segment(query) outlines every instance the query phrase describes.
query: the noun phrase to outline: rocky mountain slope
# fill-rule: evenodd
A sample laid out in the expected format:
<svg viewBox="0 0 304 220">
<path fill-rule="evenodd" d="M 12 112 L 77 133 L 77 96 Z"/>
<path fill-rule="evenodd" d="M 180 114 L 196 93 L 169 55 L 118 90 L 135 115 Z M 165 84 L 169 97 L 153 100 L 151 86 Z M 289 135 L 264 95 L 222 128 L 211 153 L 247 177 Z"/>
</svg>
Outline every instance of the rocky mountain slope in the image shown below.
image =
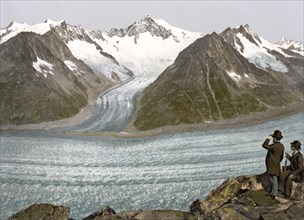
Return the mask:
<svg viewBox="0 0 304 220">
<path fill-rule="evenodd" d="M 26 124 L 35 123 L 43 121 L 54 120 L 71 116 L 79 112 L 86 104 L 89 94 L 105 85 L 93 72 L 90 68 L 81 61 L 76 59 L 55 32 L 51 31 L 41 36 L 37 34 L 28 32 L 21 33 L 0 45 L 0 57 L 1 71 L 0 75 L 1 81 L 0 85 L 1 103 L 1 125 L 6 124 Z"/>
<path fill-rule="evenodd" d="M 271 199 L 261 185 L 261 180 L 265 174 L 254 176 L 242 176 L 235 178 L 230 178 L 225 181 L 217 188 L 212 191 L 205 199 L 193 201 L 190 205 L 189 211 L 169 210 L 142 210 L 124 211 L 117 213 L 109 206 L 103 207 L 86 217 L 82 218 L 84 220 L 114 220 L 118 219 L 149 220 L 180 220 L 218 220 L 222 219 L 259 220 L 283 219 L 281 220 L 301 219 L 304 215 L 304 183 L 293 183 L 292 195 L 290 199 L 277 198 L 275 201 Z M 39 219 L 50 218 L 56 220 L 65 220 L 70 219 L 69 214 L 70 208 L 63 206 L 56 206 L 49 204 L 35 204 L 11 216 L 8 220 Z"/>
<path fill-rule="evenodd" d="M 142 99 L 135 121 L 135 127 L 141 131 L 168 125 L 208 123 L 221 119 L 230 118 L 263 111 L 274 107 L 283 106 L 303 98 L 303 57 L 301 53 L 302 44 L 285 40 L 276 44 L 272 44 L 258 35 L 246 25 L 235 28 L 229 28 L 220 34 L 208 35 L 192 43 L 204 34 L 186 31 L 172 26 L 162 20 L 146 16 L 124 29 L 112 29 L 108 31 L 88 31 L 79 26 L 71 26 L 64 21 L 54 22 L 49 20 L 37 25 L 30 25 L 13 22 L 6 28 L 0 31 L 1 63 L 0 75 L 1 81 L 1 116 L 1 125 L 12 124 L 24 124 L 51 121 L 72 116 L 81 110 L 86 104 L 88 100 L 108 86 L 134 80 L 123 88 L 124 99 L 111 96 L 110 104 L 113 100 L 135 100 L 139 92 L 145 88 L 163 72 L 161 76 L 143 92 Z M 125 109 L 125 103 L 119 102 L 121 109 Z M 128 101 L 127 107 L 132 109 Z"/>
<path fill-rule="evenodd" d="M 80 26 L 72 26 L 63 21 L 56 22 L 48 20 L 41 24 L 31 25 L 23 23 L 12 22 L 8 27 L 0 31 L 0 44 L 3 49 L 1 56 L 1 66 L 17 66 L 13 68 L 1 68 L 1 77 L 2 89 L 1 94 L 4 98 L 1 105 L 1 125 L 12 124 L 24 124 L 55 120 L 68 117 L 80 111 L 83 106 L 87 103 L 87 99 L 110 85 L 123 83 L 137 77 L 133 84 L 125 88 L 131 90 L 132 97 L 125 99 L 133 99 L 137 92 L 149 84 L 169 65 L 173 62 L 178 53 L 201 35 L 200 33 L 193 33 L 173 27 L 161 20 L 156 20 L 146 15 L 144 18 L 125 29 L 113 29 L 109 31 L 91 31 L 85 30 Z M 83 94 L 80 101 L 76 96 L 68 100 L 69 94 L 59 93 L 67 98 L 66 103 L 56 97 L 52 101 L 43 93 L 35 92 L 31 89 L 25 91 L 27 87 L 16 87 L 15 93 L 9 93 L 15 88 L 16 78 L 10 76 L 21 77 L 15 70 L 21 68 L 24 75 L 34 71 L 38 71 L 29 64 L 22 67 L 22 62 L 14 62 L 16 56 L 25 56 L 21 60 L 29 59 L 26 52 L 22 51 L 19 55 L 15 55 L 15 49 L 11 44 L 26 34 L 31 34 L 28 38 L 29 42 L 24 42 L 23 49 L 27 48 L 32 51 L 30 37 L 43 39 L 44 44 L 39 56 L 45 66 L 52 66 L 54 64 L 48 61 L 54 56 L 61 60 L 77 79 L 81 85 Z M 40 81 L 51 80 L 56 75 L 63 74 L 56 69 L 47 77 L 42 77 Z M 42 86 L 51 94 L 56 93 L 57 87 L 45 81 L 48 86 Z M 31 85 L 36 81 L 23 77 L 21 85 L 32 84 L 28 87 L 39 88 L 35 85 Z M 70 93 L 70 86 L 65 87 L 66 82 L 55 81 L 65 92 Z M 44 114 L 40 108 L 56 111 L 60 108 L 61 114 Z M 37 103 L 32 97 L 37 97 L 43 107 L 33 110 Z M 32 56 L 32 63 L 36 62 L 36 57 Z M 41 54 L 49 50 L 51 54 Z M 14 57 L 9 60 L 3 56 Z M 97 79 L 99 86 L 95 85 Z M 57 36 L 48 38 L 50 36 Z M 31 106 L 33 107 L 27 110 Z"/>
<path fill-rule="evenodd" d="M 294 56 L 293 52 L 288 53 L 264 40 L 252 31 L 246 24 L 236 29 L 229 28 L 219 35 L 215 33 L 206 36 L 197 40 L 180 53 L 173 64 L 166 69 L 154 82 L 145 89 L 141 97 L 134 125 L 139 130 L 148 130 L 168 125 L 204 123 L 210 123 L 216 120 L 232 118 L 242 115 L 260 112 L 276 107 L 281 107 L 303 99 L 303 89 L 304 85 L 303 78 L 303 56 L 298 55 Z"/>
<path fill-rule="evenodd" d="M 47 121 L 52 121 L 70 117 L 81 111 L 87 102 L 107 87 L 116 82 L 130 79 L 134 75 L 131 71 L 121 65 L 110 55 L 104 52 L 86 33 L 82 28 L 68 25 L 64 22 L 53 22 L 48 20 L 44 23 L 32 26 L 25 24 L 20 24 L 13 22 L 6 28 L 1 31 L 0 57 L 1 67 L 0 78 L 1 76 L 1 112 L 0 119 L 1 125 L 17 124 L 29 124 Z"/>
</svg>

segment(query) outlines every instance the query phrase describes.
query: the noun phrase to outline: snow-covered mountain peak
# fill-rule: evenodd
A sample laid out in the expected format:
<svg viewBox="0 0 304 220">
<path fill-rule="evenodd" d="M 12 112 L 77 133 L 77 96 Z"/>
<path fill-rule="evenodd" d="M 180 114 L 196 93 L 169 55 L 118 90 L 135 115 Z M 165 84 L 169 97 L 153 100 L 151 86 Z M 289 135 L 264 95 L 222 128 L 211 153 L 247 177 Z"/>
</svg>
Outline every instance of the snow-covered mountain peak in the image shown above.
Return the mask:
<svg viewBox="0 0 304 220">
<path fill-rule="evenodd" d="M 42 35 L 51 30 L 51 28 L 58 26 L 60 26 L 64 21 L 55 22 L 50 20 L 47 20 L 43 23 L 41 23 L 33 25 L 29 25 L 25 23 L 11 22 L 8 27 L 5 28 L 0 31 L 0 44 L 4 43 L 5 42 L 11 38 L 22 32 L 34 32 L 34 33 Z"/>
<path fill-rule="evenodd" d="M 244 24 L 246 25 L 242 25 L 235 29 L 235 32 L 240 33 L 245 37 L 251 42 L 257 45 L 262 42 L 261 41 L 261 40 L 257 34 L 252 30 L 248 24 Z"/>
<path fill-rule="evenodd" d="M 1 31 L 0 34 L 1 36 L 8 32 L 11 32 L 16 31 L 22 29 L 26 29 L 24 28 L 31 26 L 27 24 L 23 22 L 24 23 L 20 23 L 15 21 L 11 21 L 8 26 L 0 30 Z"/>
<path fill-rule="evenodd" d="M 151 17 L 152 16 L 146 15 L 139 21 L 145 23 L 145 22 L 148 23 L 152 23 L 156 21 Z"/>
<path fill-rule="evenodd" d="M 156 19 L 149 16 L 145 16 L 140 20 L 134 23 L 125 29 L 111 29 L 110 32 L 91 31 L 87 31 L 88 35 L 96 42 L 100 45 L 104 52 L 111 54 L 120 64 L 122 64 L 131 70 L 137 75 L 143 75 L 150 74 L 154 77 L 161 73 L 166 67 L 173 63 L 178 53 L 196 40 L 197 38 L 202 37 L 202 33 L 197 33 L 191 32 L 174 27 L 162 20 Z"/>
<path fill-rule="evenodd" d="M 304 47 L 303 43 L 299 41 L 295 41 L 291 39 L 283 38 L 281 40 L 276 43 L 276 45 L 277 45 L 281 48 L 290 50 L 296 53 L 298 53 L 303 56 L 304 56 Z"/>
<path fill-rule="evenodd" d="M 11 21 L 7 27 L 2 29 L 15 28 L 17 28 L 21 26 L 26 26 L 24 25 L 28 26 L 29 26 L 29 25 L 23 22 L 21 23 L 15 21 Z"/>
<path fill-rule="evenodd" d="M 132 37 L 134 36 L 134 42 L 137 43 L 137 40 L 141 34 L 145 33 L 149 33 L 153 36 L 160 37 L 164 39 L 166 39 L 172 36 L 176 39 L 173 35 L 170 29 L 166 29 L 166 28 L 158 24 L 153 18 L 148 15 L 146 15 L 140 20 L 135 22 L 129 26 L 125 29 L 115 29 L 117 28 L 112 29 L 108 32 L 108 36 L 112 37 L 114 36 L 123 37 L 127 36 Z"/>
<path fill-rule="evenodd" d="M 287 54 L 275 44 L 273 44 L 259 36 L 250 28 L 248 24 L 242 25 L 236 28 L 228 28 L 220 34 L 225 40 L 225 41 L 231 45 L 240 52 L 240 54 L 247 58 L 249 62 L 253 63 L 255 65 L 259 68 L 264 69 L 271 69 L 275 71 L 282 72 L 288 72 L 288 68 L 279 60 L 275 56 L 270 53 L 270 51 L 275 51 L 281 54 L 286 57 L 291 57 Z"/>
</svg>

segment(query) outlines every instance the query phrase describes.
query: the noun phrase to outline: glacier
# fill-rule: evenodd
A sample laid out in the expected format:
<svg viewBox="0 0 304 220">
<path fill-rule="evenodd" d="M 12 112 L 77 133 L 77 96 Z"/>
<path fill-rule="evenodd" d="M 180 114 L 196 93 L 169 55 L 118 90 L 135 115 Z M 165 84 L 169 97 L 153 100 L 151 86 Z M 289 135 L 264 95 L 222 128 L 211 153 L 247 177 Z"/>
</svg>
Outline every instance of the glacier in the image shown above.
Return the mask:
<svg viewBox="0 0 304 220">
<path fill-rule="evenodd" d="M 70 217 L 78 219 L 94 212 L 103 206 L 110 205 L 115 211 L 146 209 L 169 209 L 188 210 L 189 204 L 198 198 L 202 199 L 228 177 L 259 174 L 265 171 L 265 159 L 267 152 L 261 145 L 266 137 L 276 129 L 280 129 L 284 137 L 282 141 L 287 152 L 291 152 L 289 143 L 295 140 L 303 141 L 304 134 L 303 125 L 304 112 L 284 119 L 270 121 L 262 124 L 229 129 L 224 129 L 201 132 L 187 132 L 155 137 L 135 138 L 120 138 L 96 136 L 85 136 L 63 135 L 56 132 L 44 131 L 1 131 L 0 136 L 1 140 L 0 151 L 0 187 L 0 219 L 5 219 L 14 213 L 34 203 L 49 203 L 71 207 Z"/>
<path fill-rule="evenodd" d="M 87 33 L 93 41 L 97 43 L 105 52 L 112 55 L 121 65 L 126 67 L 134 73 L 134 77 L 130 79 L 125 79 L 121 86 L 117 86 L 104 94 L 97 99 L 94 110 L 91 117 L 81 124 L 67 128 L 67 130 L 86 131 L 111 131 L 122 132 L 124 128 L 128 123 L 135 109 L 137 98 L 141 91 L 156 79 L 167 67 L 173 63 L 179 52 L 203 35 L 202 34 L 183 30 L 169 25 L 162 20 L 155 20 L 156 24 L 164 25 L 173 35 L 165 39 L 154 36 L 149 32 L 142 32 L 135 43 L 134 36 L 127 36 L 121 37 L 120 34 L 98 33 L 87 31 Z M 91 52 L 81 51 L 88 47 L 83 42 L 72 41 L 67 44 L 76 57 L 84 59 L 86 63 L 96 63 L 90 66 L 97 65 L 98 59 L 97 58 L 98 54 L 90 57 Z M 104 65 L 102 68 L 105 69 Z"/>
</svg>

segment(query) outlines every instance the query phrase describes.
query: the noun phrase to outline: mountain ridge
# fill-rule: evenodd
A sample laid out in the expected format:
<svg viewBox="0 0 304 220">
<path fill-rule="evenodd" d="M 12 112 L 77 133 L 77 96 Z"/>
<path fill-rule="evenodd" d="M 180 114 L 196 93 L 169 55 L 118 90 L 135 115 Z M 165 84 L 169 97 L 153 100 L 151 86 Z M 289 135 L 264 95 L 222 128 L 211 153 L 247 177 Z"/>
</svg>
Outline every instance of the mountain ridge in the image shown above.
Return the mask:
<svg viewBox="0 0 304 220">
<path fill-rule="evenodd" d="M 117 55 L 104 50 L 104 45 L 107 41 L 101 43 L 97 41 L 93 32 L 85 30 L 80 26 L 73 26 L 68 24 L 64 21 L 55 22 L 47 19 L 44 23 L 33 25 L 21 24 L 14 22 L 10 24 L 7 28 L 1 30 L 0 45 L 5 48 L 10 41 L 25 33 L 31 33 L 41 39 L 51 35 L 49 43 L 44 40 L 45 51 L 49 51 L 58 58 L 62 60 L 68 70 L 73 72 L 77 78 L 81 79 L 85 86 L 88 94 L 93 94 L 97 93 L 89 88 L 91 83 L 85 83 L 87 77 L 80 77 L 85 75 L 85 70 L 79 68 L 77 61 L 82 62 L 81 64 L 87 71 L 92 72 L 96 75 L 98 80 L 104 85 L 100 87 L 107 87 L 112 84 L 122 84 L 134 78 L 134 70 L 140 78 L 143 73 L 149 75 L 142 80 L 136 80 L 140 83 L 143 82 L 141 87 L 148 83 L 164 68 L 174 59 L 174 55 L 180 50 L 176 47 L 185 47 L 188 43 L 172 45 L 165 54 L 158 56 L 153 55 L 145 58 L 147 63 L 142 63 L 142 56 L 135 56 L 136 60 L 127 58 L 127 62 L 120 62 L 125 60 L 116 60 Z M 54 65 L 41 55 L 40 57 L 32 61 L 32 65 L 28 64 L 27 68 L 31 68 L 36 65 L 35 71 L 42 72 L 42 76 L 41 80 L 48 80 L 54 76 L 50 68 Z M 59 118 L 48 118 L 46 117 L 39 121 L 28 119 L 23 123 L 37 123 L 39 122 L 56 120 Z M 145 44 L 141 44 L 133 54 L 139 54 L 143 51 L 148 51 Z M 160 42 L 161 36 L 150 35 L 149 42 Z M 149 17 L 144 17 L 141 22 L 146 22 L 156 24 L 154 20 Z M 67 50 L 62 50 L 66 45 L 71 53 L 67 57 L 75 57 L 71 60 L 66 60 Z M 99 37 L 100 41 L 104 40 L 102 36 L 106 33 L 97 31 L 96 33 Z M 127 57 L 132 50 L 129 49 L 119 57 Z M 83 102 L 74 113 L 81 111 L 86 102 Z M 9 96 L 13 99 L 12 95 L 3 90 L 3 96 Z M 8 119 L 0 123 L 16 123 Z M 3 106 L 12 105 L 7 103 L 3 100 Z M 130 41 L 126 40 L 125 45 L 129 45 Z M 118 43 L 114 39 L 117 49 L 120 45 L 116 44 Z M 6 74 L 13 74 L 15 70 L 11 69 L 12 72 Z M 165 48 L 165 42 L 161 48 Z M 5 59 L 1 57 L 3 64 Z M 66 114 L 63 118 L 70 116 Z M 165 30 L 165 28 L 160 28 L 160 30 Z M 137 63 L 136 59 L 141 60 Z M 89 98 L 86 94 L 85 99 Z M 1 113 L 5 114 L 4 109 Z M 97 89 L 98 92 L 103 89 Z M 63 42 L 59 43 L 58 39 Z M 33 70 L 25 70 L 30 72 Z M 38 72 L 36 76 L 40 76 Z M 48 109 L 52 109 L 51 105 Z M 145 36 L 145 33 L 140 34 Z M 151 62 L 157 65 L 152 65 Z M 18 102 L 23 102 L 22 99 Z"/>
<path fill-rule="evenodd" d="M 65 45 L 51 32 L 43 36 L 28 32 L 24 32 L 0 45 L 1 51 L 0 59 L 1 67 L 1 121 L 1 125 L 6 124 L 12 124 L 37 123 L 46 120 L 57 120 L 63 117 L 68 117 L 77 113 L 85 105 L 88 94 L 101 85 L 101 81 L 91 72 L 93 71 L 79 61 L 75 60 Z M 60 55 L 82 69 L 83 73 L 77 76 L 72 72 L 60 58 Z M 52 50 L 48 41 L 52 37 L 52 43 L 58 45 L 60 50 Z M 83 77 L 85 72 L 86 78 Z"/>
<path fill-rule="evenodd" d="M 140 100 L 140 105 L 133 125 L 139 130 L 148 130 L 168 125 L 193 124 L 217 120 L 234 117 L 245 114 L 250 114 L 264 111 L 269 108 L 282 106 L 292 102 L 300 101 L 303 96 L 302 90 L 294 89 L 298 87 L 283 84 L 288 80 L 288 76 L 283 72 L 275 72 L 252 63 L 242 55 L 239 49 L 229 43 L 230 36 L 236 36 L 236 33 L 229 35 L 227 40 L 214 32 L 199 39 L 180 52 L 174 63 L 170 66 L 151 84 L 144 90 Z M 221 34 L 225 37 L 231 30 L 227 29 L 225 34 Z M 303 72 L 295 72 L 294 75 L 301 75 Z M 245 28 L 240 27 L 240 31 L 244 31 Z M 303 87 L 303 80 L 299 82 Z M 259 39 L 255 35 L 254 39 Z M 249 29 L 247 27 L 246 34 Z M 279 95 L 280 99 L 276 99 Z"/>
<path fill-rule="evenodd" d="M 22 32 L 34 32 L 37 36 L 41 36 L 48 51 L 63 61 L 66 68 L 74 74 L 90 94 L 94 93 L 90 87 L 90 81 L 81 73 L 92 72 L 104 86 L 122 83 L 134 78 L 134 86 L 139 88 L 134 92 L 134 96 L 160 76 L 163 71 L 169 71 L 177 66 L 172 65 L 188 46 L 195 50 L 194 41 L 205 35 L 201 33 L 194 33 L 171 26 L 163 20 L 154 19 L 149 16 L 145 17 L 124 29 L 112 29 L 113 34 L 105 31 L 94 31 L 85 30 L 80 26 L 72 26 L 63 21 L 55 22 L 47 19 L 44 23 L 31 26 L 25 24 L 12 23 L 5 29 L 1 29 L 1 42 L 0 46 L 7 45 L 6 43 L 16 37 Z M 206 73 L 210 70 L 212 83 L 205 78 L 201 78 L 197 72 L 195 77 L 189 78 L 192 74 L 186 74 L 186 80 L 181 84 L 188 86 L 184 95 L 196 113 L 200 115 L 200 121 L 211 121 L 224 118 L 215 97 L 220 96 L 219 91 L 212 90 L 214 86 L 232 96 L 227 100 L 234 99 L 235 93 L 246 94 L 244 88 L 253 89 L 258 85 L 263 85 L 257 78 L 264 79 L 265 77 L 273 80 L 273 82 L 286 81 L 288 85 L 284 86 L 279 83 L 280 87 L 287 95 L 282 95 L 282 102 L 287 99 L 295 101 L 299 95 L 303 94 L 303 83 L 302 76 L 303 66 L 302 62 L 303 56 L 293 51 L 293 48 L 272 44 L 259 36 L 247 24 L 234 28 L 228 28 L 220 34 L 212 33 L 209 37 L 218 38 L 216 43 L 211 44 L 215 47 L 214 51 L 207 47 L 209 55 L 203 55 L 207 60 L 206 64 L 199 57 L 195 62 L 201 63 L 197 68 Z M 32 61 L 38 67 L 34 70 L 43 73 L 41 77 L 45 79 L 53 77 L 50 69 L 52 62 L 47 62 L 48 58 L 39 57 Z M 190 83 L 194 83 L 206 95 L 201 99 L 208 105 L 204 111 L 194 107 L 198 104 L 194 101 L 196 93 L 192 94 L 188 90 L 192 90 Z M 255 101 L 261 105 L 257 108 L 261 110 L 270 107 L 269 103 L 259 100 Z M 244 70 L 253 68 L 243 58 L 247 59 L 250 64 L 258 68 L 256 75 Z M 215 72 L 218 72 L 223 81 L 216 82 Z M 61 50 L 63 44 L 69 49 L 72 55 L 67 55 L 66 50 Z M 239 53 L 231 52 L 232 48 L 223 47 L 224 42 L 230 46 Z M 65 60 L 65 56 L 74 56 L 73 61 Z M 211 56 L 216 50 L 221 59 Z M 52 43 L 52 41 L 56 38 L 64 43 Z M 220 50 L 222 47 L 230 51 L 222 53 Z M 197 122 L 198 118 L 193 117 L 190 121 Z M 296 95 L 289 94 L 288 89 L 292 90 Z M 45 36 L 51 36 L 48 43 Z M 243 63 L 244 67 L 238 66 L 237 63 Z M 200 85 L 194 80 L 199 79 Z M 209 116 L 204 115 L 206 110 Z M 220 36 L 224 41 L 219 41 Z M 178 118 L 175 123 L 180 123 Z M 261 74 L 264 70 L 267 74 Z M 224 87 L 220 88 L 221 82 Z M 177 97 L 175 102 L 179 103 Z M 174 76 L 171 80 L 175 80 Z"/>
</svg>

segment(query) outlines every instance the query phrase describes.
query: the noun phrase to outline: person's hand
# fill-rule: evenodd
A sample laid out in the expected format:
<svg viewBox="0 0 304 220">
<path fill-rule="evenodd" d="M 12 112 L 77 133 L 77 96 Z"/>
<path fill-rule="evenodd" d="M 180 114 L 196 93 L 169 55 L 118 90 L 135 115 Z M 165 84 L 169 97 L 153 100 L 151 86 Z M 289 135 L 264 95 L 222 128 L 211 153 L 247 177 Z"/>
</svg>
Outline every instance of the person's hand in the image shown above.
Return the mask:
<svg viewBox="0 0 304 220">
<path fill-rule="evenodd" d="M 265 139 L 267 139 L 271 142 L 273 139 L 274 138 L 270 135 Z"/>
<path fill-rule="evenodd" d="M 285 151 L 285 156 L 286 158 L 290 158 L 291 156 L 286 152 Z"/>
<path fill-rule="evenodd" d="M 291 173 L 289 176 L 290 179 L 295 179 L 296 176 L 295 175 Z"/>
</svg>

